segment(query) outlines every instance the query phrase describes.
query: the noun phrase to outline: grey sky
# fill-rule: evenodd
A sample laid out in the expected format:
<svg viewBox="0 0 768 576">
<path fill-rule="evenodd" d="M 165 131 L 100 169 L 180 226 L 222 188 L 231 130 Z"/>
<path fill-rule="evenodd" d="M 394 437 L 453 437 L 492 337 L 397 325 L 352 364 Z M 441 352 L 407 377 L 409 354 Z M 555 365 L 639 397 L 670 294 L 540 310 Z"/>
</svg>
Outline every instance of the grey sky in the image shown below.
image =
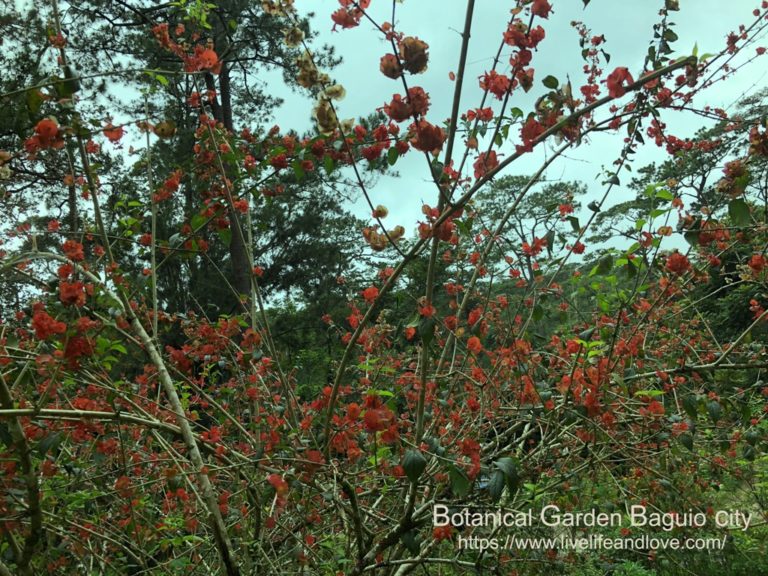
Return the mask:
<svg viewBox="0 0 768 576">
<path fill-rule="evenodd" d="M 513 104 L 528 112 L 537 98 L 545 92 L 540 80 L 550 73 L 563 80 L 569 74 L 575 90 L 583 83 L 582 62 L 576 31 L 569 25 L 572 20 L 584 21 L 595 34 L 604 34 L 607 41 L 605 49 L 612 57 L 607 72 L 618 66 L 626 66 L 635 76 L 641 68 L 663 0 L 593 0 L 585 10 L 581 0 L 550 0 L 554 10 L 548 22 L 543 22 L 547 36 L 535 56 L 536 80 L 534 87 L 528 94 L 518 93 Z M 335 45 L 345 62 L 331 73 L 347 90 L 347 98 L 339 104 L 339 115 L 344 118 L 364 116 L 391 99 L 393 93 L 402 92 L 402 85 L 383 76 L 378 70 L 379 58 L 391 49 L 366 21 L 356 29 L 331 32 L 330 14 L 339 4 L 330 0 L 310 2 L 297 0 L 298 10 L 315 10 L 314 28 L 320 30 L 320 41 Z M 404 34 L 417 36 L 430 45 L 430 63 L 426 73 L 408 78 L 410 85 L 420 85 L 430 93 L 432 105 L 428 118 L 434 123 L 440 123 L 449 116 L 454 84 L 449 79 L 449 72 L 456 71 L 466 2 L 457 0 L 407 0 L 397 6 L 397 26 Z M 697 43 L 700 54 L 718 52 L 724 47 L 727 34 L 753 19 L 752 10 L 759 6 L 759 0 L 680 0 L 681 11 L 671 14 L 679 40 L 673 44 L 677 56 L 689 56 Z M 383 178 L 371 192 L 374 204 L 385 204 L 390 210 L 387 225 L 403 224 L 410 233 L 419 217 L 422 201 L 435 204 L 435 190 L 426 180 L 426 162 L 422 155 L 410 154 L 396 165 L 400 178 Z M 478 106 L 481 95 L 477 78 L 491 66 L 492 57 L 497 51 L 513 2 L 497 0 L 477 0 L 461 111 Z M 602 166 L 609 167 L 620 151 L 622 135 L 596 135 L 591 141 L 554 164 L 546 174 L 548 179 L 579 179 L 595 187 L 594 194 L 601 193 L 598 179 Z M 759 59 L 726 83 L 709 88 L 696 103 L 728 108 L 742 95 L 766 86 L 765 63 Z M 306 130 L 310 125 L 311 101 L 299 95 L 287 94 L 285 105 L 275 113 L 280 127 Z M 691 135 L 702 123 L 702 118 L 689 114 L 667 113 L 664 119 L 673 134 L 683 137 Z M 529 173 L 537 168 L 546 151 L 541 149 L 511 166 L 508 173 Z M 651 143 L 635 156 L 634 168 L 665 157 L 666 153 Z M 379 22 L 390 20 L 392 2 L 372 0 L 370 14 Z M 364 217 L 370 215 L 366 205 L 358 202 L 354 211 Z M 621 199 L 621 189 L 608 204 Z M 755 53 L 753 45 L 747 52 L 750 57 Z M 758 45 L 768 44 L 763 37 Z"/>
</svg>

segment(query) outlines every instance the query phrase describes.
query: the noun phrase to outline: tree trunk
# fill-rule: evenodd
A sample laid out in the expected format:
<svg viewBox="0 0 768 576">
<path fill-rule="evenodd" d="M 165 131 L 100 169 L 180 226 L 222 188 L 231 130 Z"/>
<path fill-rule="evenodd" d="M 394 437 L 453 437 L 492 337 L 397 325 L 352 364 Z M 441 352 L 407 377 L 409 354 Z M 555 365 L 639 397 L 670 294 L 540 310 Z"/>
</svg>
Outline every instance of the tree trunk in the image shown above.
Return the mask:
<svg viewBox="0 0 768 576">
<path fill-rule="evenodd" d="M 245 296 L 234 303 L 233 309 L 249 310 L 248 301 L 251 289 L 250 282 L 250 271 L 251 265 L 244 242 L 245 236 L 242 223 L 239 214 L 235 211 L 230 203 L 228 207 L 228 218 L 230 223 L 231 237 L 229 249 L 232 270 L 230 280 L 232 286 L 240 295 Z M 224 61 L 219 74 L 218 90 L 219 104 L 212 107 L 215 119 L 222 124 L 230 133 L 234 133 L 232 109 L 232 96 L 228 65 Z M 206 83 L 209 88 L 215 88 L 215 82 L 212 75 L 206 74 Z M 231 181 L 230 175 L 231 167 L 225 165 L 226 176 Z M 217 52 L 222 53 L 224 48 L 217 45 Z"/>
</svg>

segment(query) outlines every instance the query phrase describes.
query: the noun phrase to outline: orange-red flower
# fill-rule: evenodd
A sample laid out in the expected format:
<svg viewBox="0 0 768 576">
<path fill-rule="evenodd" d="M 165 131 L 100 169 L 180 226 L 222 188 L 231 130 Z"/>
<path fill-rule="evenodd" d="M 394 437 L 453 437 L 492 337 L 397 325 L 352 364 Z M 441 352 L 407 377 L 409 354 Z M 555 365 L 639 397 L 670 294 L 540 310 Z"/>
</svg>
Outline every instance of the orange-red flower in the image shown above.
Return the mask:
<svg viewBox="0 0 768 576">
<path fill-rule="evenodd" d="M 633 78 L 626 67 L 617 67 L 607 78 L 606 83 L 609 93 L 612 98 L 618 98 L 625 94 L 626 90 L 624 84 L 626 82 L 630 84 L 634 82 Z"/>
<path fill-rule="evenodd" d="M 475 178 L 478 179 L 485 175 L 489 172 L 496 168 L 499 164 L 497 157 L 496 151 L 492 150 L 487 154 L 484 152 L 479 155 L 473 165 Z"/>
<path fill-rule="evenodd" d="M 65 255 L 71 260 L 76 262 L 81 261 L 85 258 L 84 254 L 83 245 L 75 240 L 70 239 L 63 242 L 62 249 Z"/>
<path fill-rule="evenodd" d="M 510 88 L 510 79 L 505 75 L 498 74 L 494 69 L 480 77 L 479 87 L 495 95 L 497 99 L 501 99 L 507 92 Z"/>
<path fill-rule="evenodd" d="M 672 273 L 677 275 L 681 275 L 690 270 L 691 266 L 689 260 L 685 255 L 678 252 L 675 252 L 667 257 L 666 264 L 666 269 Z"/>
<path fill-rule="evenodd" d="M 390 53 L 383 56 L 380 61 L 380 71 L 386 76 L 393 79 L 399 78 L 402 74 L 402 69 L 396 55 Z"/>
<path fill-rule="evenodd" d="M 399 50 L 403 68 L 413 74 L 417 74 L 423 72 L 427 69 L 428 55 L 428 45 L 423 41 L 415 37 L 406 37 L 400 42 Z"/>
<path fill-rule="evenodd" d="M 79 281 L 70 283 L 71 282 L 61 281 L 59 285 L 60 297 L 61 302 L 66 305 L 73 305 L 77 307 L 85 306 L 86 299 L 86 295 L 83 283 Z"/>
<path fill-rule="evenodd" d="M 39 310 L 34 313 L 31 324 L 37 338 L 42 340 L 56 334 L 63 334 L 66 330 L 66 324 L 53 318 L 46 312 L 42 310 Z"/>
<path fill-rule="evenodd" d="M 112 142 L 118 142 L 122 138 L 124 134 L 124 130 L 122 126 L 115 127 L 110 123 L 103 129 L 103 133 L 106 138 Z"/>
<path fill-rule="evenodd" d="M 534 0 L 531 10 L 532 14 L 542 18 L 547 19 L 552 8 L 547 0 Z"/>
<path fill-rule="evenodd" d="M 422 119 L 418 123 L 414 123 L 410 128 L 415 129 L 415 136 L 410 141 L 411 145 L 418 150 L 426 152 L 432 152 L 440 150 L 446 138 L 446 134 L 444 130 Z"/>
<path fill-rule="evenodd" d="M 366 303 L 371 304 L 375 301 L 379 294 L 378 288 L 374 286 L 370 286 L 361 292 L 361 294 L 366 302 Z"/>
</svg>

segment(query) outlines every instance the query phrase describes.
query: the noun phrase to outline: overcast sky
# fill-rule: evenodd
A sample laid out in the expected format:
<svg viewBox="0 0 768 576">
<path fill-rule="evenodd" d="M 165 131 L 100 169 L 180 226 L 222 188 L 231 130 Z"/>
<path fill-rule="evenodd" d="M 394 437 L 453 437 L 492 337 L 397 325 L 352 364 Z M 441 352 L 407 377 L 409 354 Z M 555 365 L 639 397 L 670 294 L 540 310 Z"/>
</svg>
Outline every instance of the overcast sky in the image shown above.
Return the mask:
<svg viewBox="0 0 768 576">
<path fill-rule="evenodd" d="M 605 48 L 612 58 L 606 70 L 626 65 L 635 76 L 641 68 L 663 0 L 593 0 L 585 10 L 581 0 L 550 0 L 554 12 L 544 24 L 547 36 L 533 62 L 537 72 L 535 86 L 527 95 L 518 91 L 512 104 L 529 113 L 535 100 L 546 91 L 540 80 L 550 73 L 563 80 L 568 73 L 576 91 L 584 79 L 577 34 L 570 24 L 574 20 L 584 21 L 595 34 L 603 34 L 607 41 Z M 347 98 L 339 104 L 339 115 L 344 118 L 365 116 L 391 99 L 393 93 L 403 91 L 400 83 L 384 77 L 378 70 L 379 57 L 392 50 L 367 22 L 355 29 L 332 32 L 330 13 L 338 7 L 337 1 L 296 1 L 299 10 L 311 9 L 317 13 L 312 26 L 321 33 L 318 41 L 335 45 L 344 62 L 330 74 L 347 89 Z M 466 2 L 458 0 L 407 0 L 397 6 L 397 28 L 407 35 L 417 36 L 430 45 L 429 68 L 423 75 L 408 78 L 410 85 L 419 85 L 429 92 L 432 104 L 428 119 L 437 124 L 449 117 L 454 85 L 448 73 L 456 71 Z M 680 0 L 681 11 L 671 14 L 679 40 L 673 44 L 677 57 L 690 55 L 696 43 L 700 54 L 718 52 L 724 47 L 727 34 L 753 19 L 752 10 L 759 6 L 760 0 Z M 383 178 L 372 192 L 374 204 L 382 203 L 390 209 L 387 225 L 401 224 L 412 232 L 423 202 L 435 204 L 435 189 L 426 182 L 426 162 L 422 155 L 411 154 L 397 163 L 400 178 Z M 461 111 L 478 106 L 481 95 L 477 78 L 490 67 L 514 3 L 500 0 L 477 0 Z M 547 179 L 580 179 L 589 185 L 595 196 L 601 195 L 601 167 L 609 167 L 619 153 L 623 136 L 599 135 L 554 164 L 547 173 Z M 766 86 L 766 64 L 761 58 L 725 83 L 707 90 L 697 102 L 730 108 L 740 97 Z M 285 94 L 286 102 L 275 114 L 280 127 L 303 131 L 309 128 L 312 102 L 300 95 Z M 703 122 L 699 116 L 670 113 L 663 118 L 676 136 L 690 136 Z M 537 168 L 546 151 L 542 149 L 513 164 L 507 174 L 531 173 Z M 636 156 L 635 169 L 653 160 L 662 161 L 666 154 L 652 143 Z M 391 18 L 391 1 L 373 0 L 369 13 L 380 23 Z M 363 203 L 355 205 L 356 214 L 366 217 L 370 211 Z M 624 192 L 618 189 L 608 204 L 627 198 Z M 757 45 L 768 45 L 764 37 Z M 754 55 L 754 45 L 747 54 Z"/>
</svg>

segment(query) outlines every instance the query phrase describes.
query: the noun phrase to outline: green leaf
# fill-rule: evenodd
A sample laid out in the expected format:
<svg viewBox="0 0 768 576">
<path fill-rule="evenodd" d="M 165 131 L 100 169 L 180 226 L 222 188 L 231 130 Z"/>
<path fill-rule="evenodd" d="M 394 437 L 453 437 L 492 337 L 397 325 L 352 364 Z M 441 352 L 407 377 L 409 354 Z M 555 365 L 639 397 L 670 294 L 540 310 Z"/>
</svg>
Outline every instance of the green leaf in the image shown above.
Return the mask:
<svg viewBox="0 0 768 576">
<path fill-rule="evenodd" d="M 427 460 L 419 450 L 408 450 L 405 455 L 403 461 L 403 468 L 408 478 L 412 484 L 415 484 L 425 469 L 427 464 Z"/>
<path fill-rule="evenodd" d="M 0 442 L 6 446 L 6 447 L 10 447 L 13 443 L 13 439 L 6 425 L 0 422 Z"/>
<path fill-rule="evenodd" d="M 580 223 L 578 218 L 574 216 L 570 216 L 569 215 L 568 220 L 572 227 L 574 231 L 574 232 L 579 233 L 581 228 Z"/>
<path fill-rule="evenodd" d="M 508 482 L 512 480 L 517 480 L 518 478 L 517 464 L 512 458 L 508 457 L 504 457 L 494 462 L 494 466 L 503 473 Z"/>
<path fill-rule="evenodd" d="M 127 350 L 125 346 L 118 342 L 114 342 L 110 347 L 110 350 L 118 352 L 122 354 L 127 354 Z"/>
<path fill-rule="evenodd" d="M 578 334 L 578 339 L 585 343 L 591 340 L 592 337 L 596 330 L 595 326 L 584 330 Z"/>
<path fill-rule="evenodd" d="M 613 256 L 610 254 L 606 254 L 599 259 L 597 264 L 593 267 L 588 276 L 593 276 L 597 274 L 604 275 L 611 271 L 613 267 Z"/>
<path fill-rule="evenodd" d="M 687 432 L 683 432 L 678 438 L 681 444 L 690 451 L 693 451 L 693 436 Z"/>
<path fill-rule="evenodd" d="M 451 464 L 448 469 L 452 492 L 458 497 L 462 498 L 468 494 L 471 484 L 469 479 L 463 469 Z"/>
<path fill-rule="evenodd" d="M 412 555 L 417 555 L 420 551 L 419 536 L 417 530 L 410 530 L 401 534 L 400 539 L 402 543 L 408 550 Z"/>
<path fill-rule="evenodd" d="M 26 91 L 26 101 L 27 107 L 31 114 L 35 115 L 38 113 L 43 102 L 43 98 L 39 90 L 35 89 L 31 89 Z"/>
<path fill-rule="evenodd" d="M 719 421 L 722 415 L 722 407 L 719 402 L 715 400 L 711 400 L 711 401 L 707 403 L 707 411 L 711 420 L 715 423 Z"/>
<path fill-rule="evenodd" d="M 657 397 L 664 394 L 664 391 L 655 389 L 649 389 L 645 390 L 642 390 L 635 392 L 635 396 Z"/>
<path fill-rule="evenodd" d="M 487 487 L 490 499 L 494 503 L 499 501 L 502 495 L 506 482 L 506 478 L 504 472 L 501 470 L 495 470 L 491 475 Z"/>
<path fill-rule="evenodd" d="M 324 168 L 327 174 L 331 174 L 335 167 L 335 163 L 333 159 L 330 155 L 326 155 L 324 158 Z"/>
<path fill-rule="evenodd" d="M 387 155 L 387 161 L 390 166 L 393 166 L 396 162 L 399 156 L 399 152 L 397 151 L 396 147 L 391 147 L 388 152 Z"/>
<path fill-rule="evenodd" d="M 692 420 L 696 420 L 698 415 L 698 401 L 696 395 L 692 394 L 683 397 L 682 404 L 683 408 L 686 413 Z"/>
<path fill-rule="evenodd" d="M 731 201 L 728 206 L 729 215 L 736 226 L 744 226 L 750 224 L 750 212 L 749 207 L 743 199 L 738 198 Z"/>
<path fill-rule="evenodd" d="M 295 159 L 292 163 L 292 168 L 295 176 L 298 182 L 300 183 L 304 180 L 305 176 L 305 172 L 301 162 Z"/>
<path fill-rule="evenodd" d="M 699 231 L 687 231 L 684 235 L 685 239 L 690 245 L 695 246 L 699 244 Z"/>
<path fill-rule="evenodd" d="M 218 231 L 218 235 L 220 239 L 224 244 L 228 246 L 231 242 L 232 236 L 232 232 L 230 228 L 226 228 Z"/>
<path fill-rule="evenodd" d="M 40 457 L 44 458 L 48 452 L 52 450 L 56 450 L 60 444 L 63 438 L 62 432 L 54 432 L 44 437 L 38 444 L 37 449 Z"/>
<path fill-rule="evenodd" d="M 554 246 L 556 235 L 555 229 L 550 229 L 545 236 L 546 242 L 547 242 L 546 246 L 550 259 L 552 256 L 552 250 Z"/>
<path fill-rule="evenodd" d="M 195 233 L 196 232 L 202 229 L 205 225 L 208 219 L 198 213 L 193 216 L 190 221 L 190 225 Z"/>
<path fill-rule="evenodd" d="M 554 90 L 558 88 L 559 82 L 557 78 L 551 75 L 549 75 L 544 78 L 542 82 L 544 86 L 550 89 Z"/>
<path fill-rule="evenodd" d="M 152 70 L 145 70 L 144 73 L 157 82 L 166 87 L 169 83 L 168 79 L 164 76 Z"/>
</svg>

